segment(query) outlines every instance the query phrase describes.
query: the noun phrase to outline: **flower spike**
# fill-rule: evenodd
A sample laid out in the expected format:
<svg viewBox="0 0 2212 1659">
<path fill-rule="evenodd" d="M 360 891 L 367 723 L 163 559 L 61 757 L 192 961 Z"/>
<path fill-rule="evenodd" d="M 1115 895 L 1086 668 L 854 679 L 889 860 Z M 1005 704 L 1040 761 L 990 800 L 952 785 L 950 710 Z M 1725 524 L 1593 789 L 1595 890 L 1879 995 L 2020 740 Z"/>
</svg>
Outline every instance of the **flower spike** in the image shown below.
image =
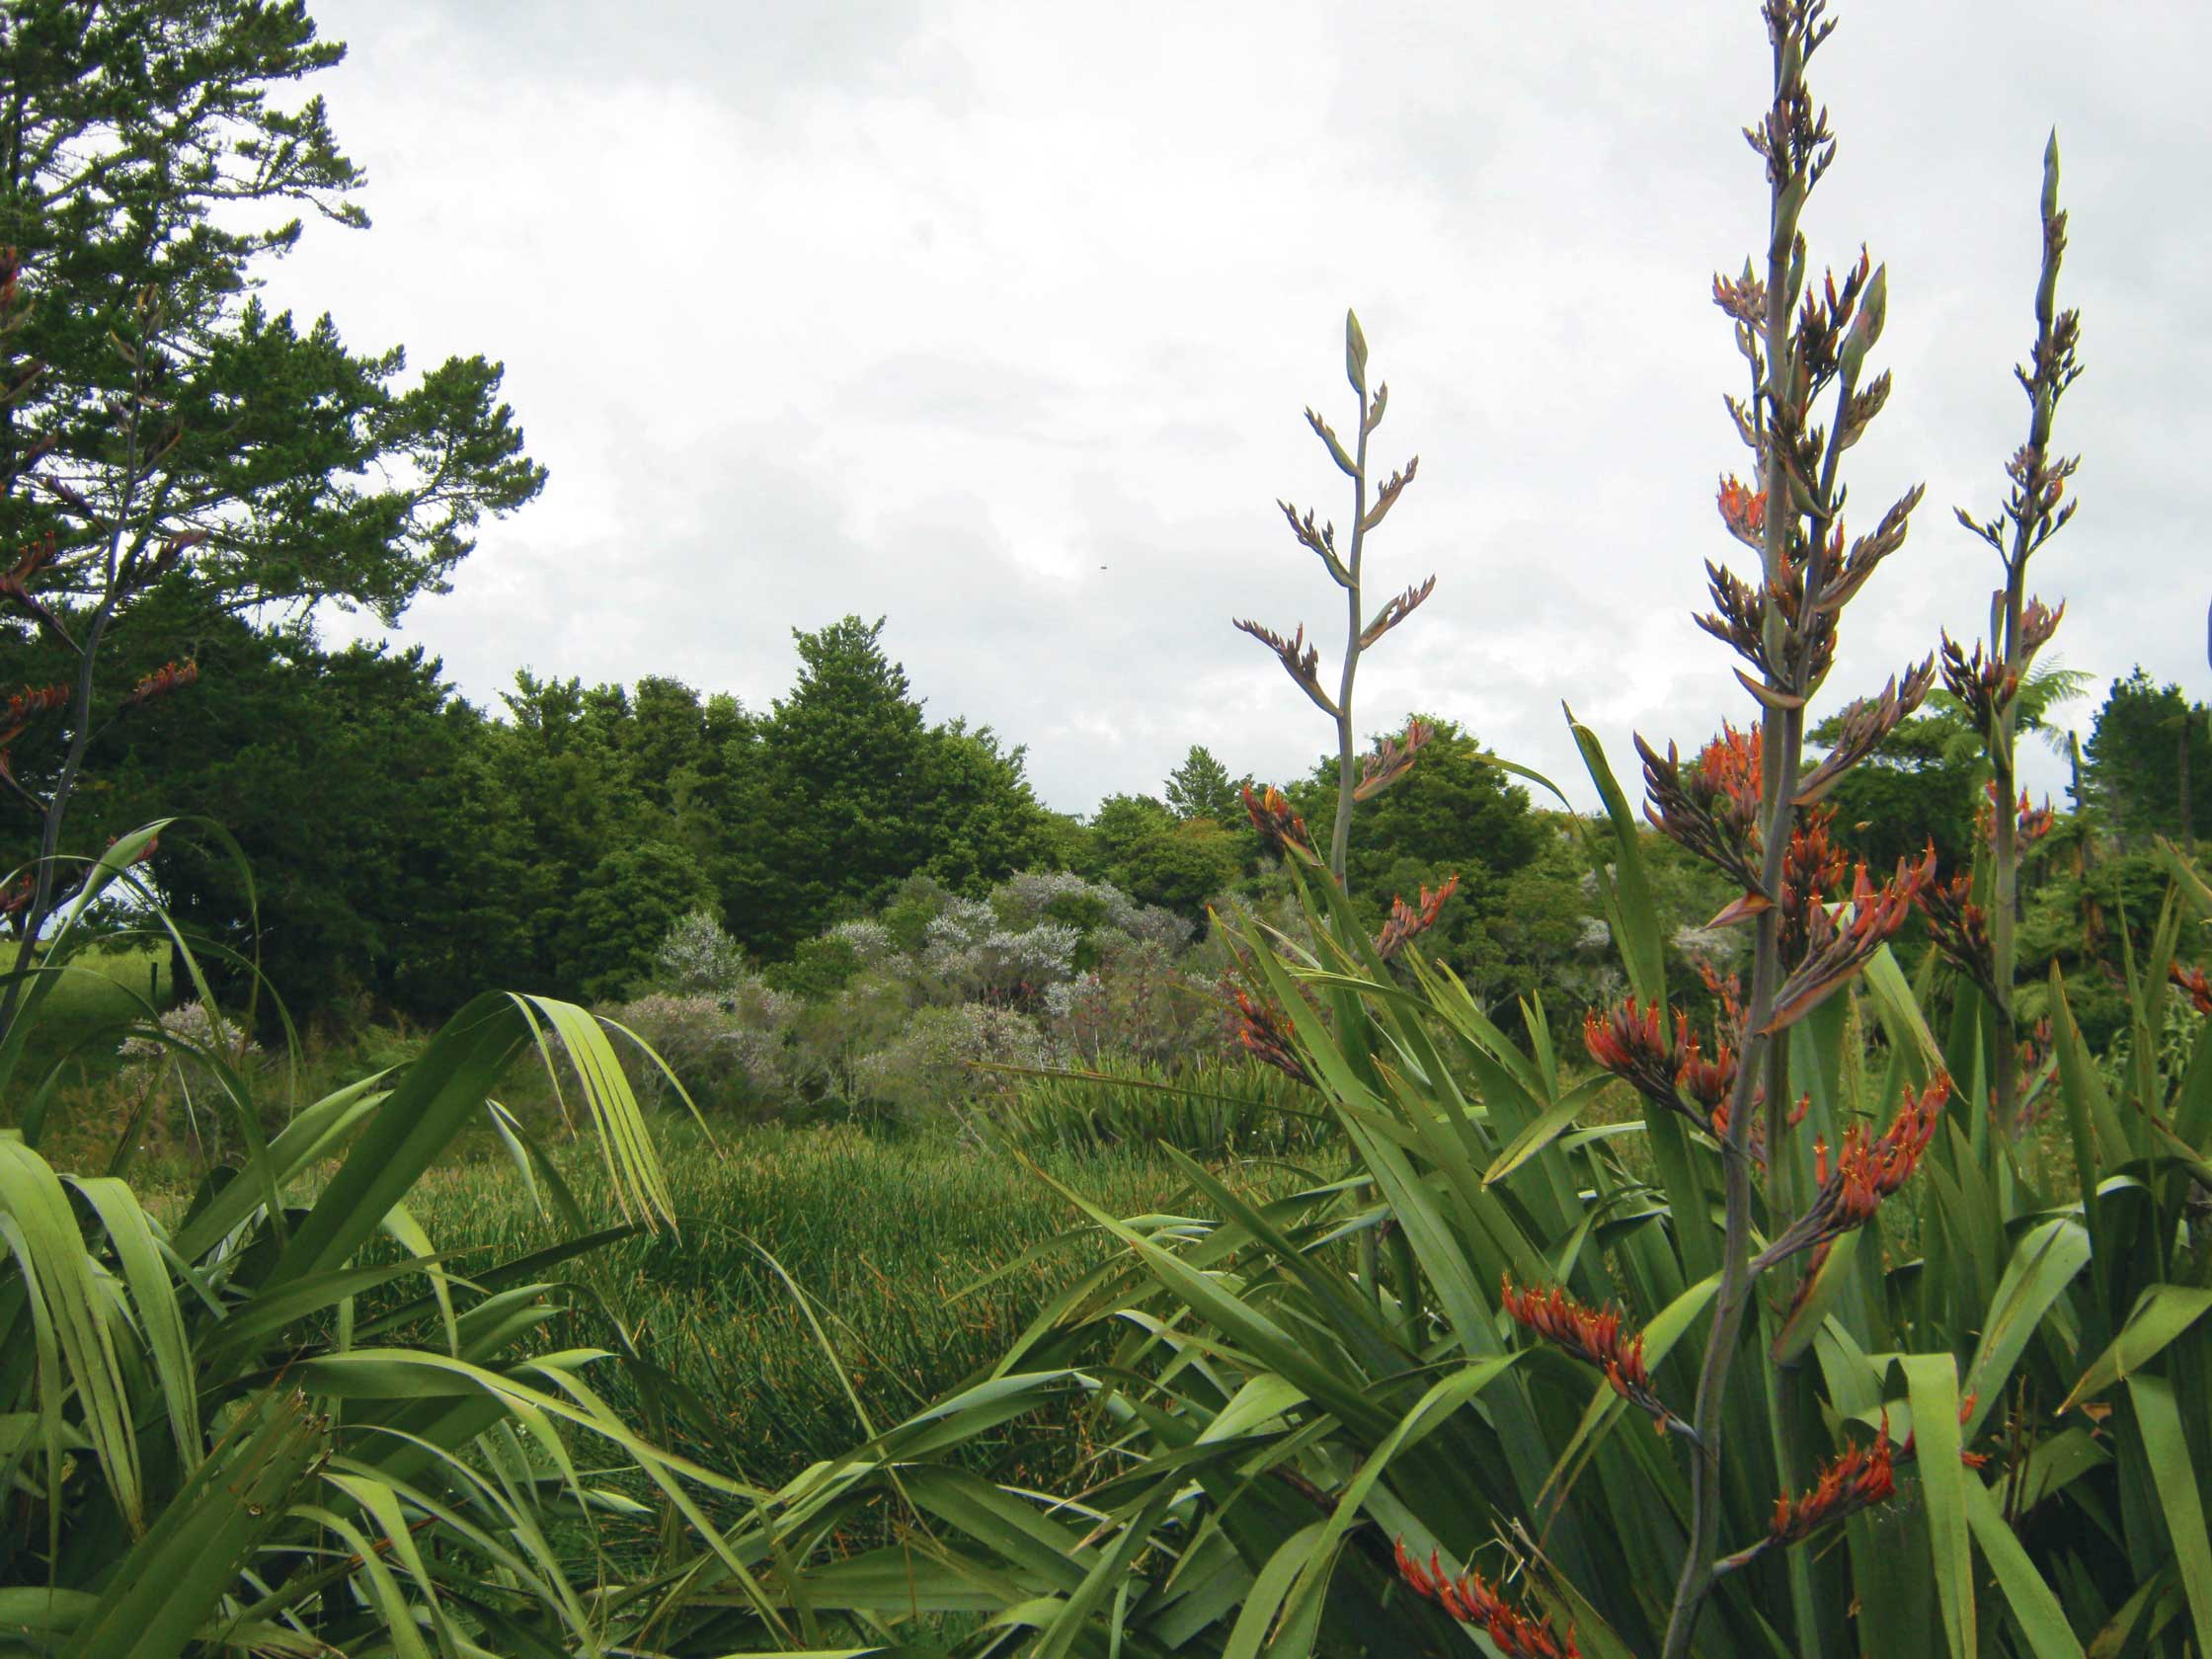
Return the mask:
<svg viewBox="0 0 2212 1659">
<path fill-rule="evenodd" d="M 1294 857 L 1310 867 L 1322 867 L 1323 863 L 1313 844 L 1303 817 L 1296 813 L 1282 792 L 1270 786 L 1256 793 L 1247 785 L 1240 793 L 1252 825 L 1286 856 Z"/>
<path fill-rule="evenodd" d="M 1895 876 L 1878 890 L 1870 885 L 1863 866 L 1859 866 L 1848 914 L 1833 923 L 1823 913 L 1811 918 L 1816 932 L 1813 950 L 1788 977 L 1775 996 L 1772 1016 L 1764 1029 L 1769 1035 L 1787 1027 L 1853 978 L 1907 919 L 1919 890 L 1936 877 L 1936 859 L 1932 844 L 1920 864 L 1909 867 L 1900 859 Z"/>
<path fill-rule="evenodd" d="M 1850 1127 L 1831 1169 L 1826 1142 L 1816 1142 L 1816 1193 L 1808 1211 L 1771 1242 L 1750 1265 L 1755 1274 L 1800 1250 L 1823 1245 L 1869 1221 L 1884 1200 L 1905 1185 L 1930 1144 L 1952 1084 L 1948 1074 L 1939 1071 L 1917 1097 L 1908 1091 L 1892 1124 L 1870 1143 L 1860 1126 Z"/>
<path fill-rule="evenodd" d="M 1507 1313 L 1520 1324 L 1602 1371 L 1618 1395 L 1651 1416 L 1659 1433 L 1679 1432 L 1695 1442 L 1694 1430 L 1670 1410 L 1656 1392 L 1643 1357 L 1644 1338 L 1639 1331 L 1630 1338 L 1624 1330 L 1619 1308 L 1593 1309 L 1577 1302 L 1555 1287 L 1547 1293 L 1516 1289 L 1509 1276 L 1501 1283 L 1500 1302 Z"/>
<path fill-rule="evenodd" d="M 1424 884 L 1420 890 L 1419 907 L 1408 906 L 1401 897 L 1393 896 L 1390 915 L 1375 942 L 1378 954 L 1387 961 L 1411 938 L 1435 925 L 1444 904 L 1457 889 L 1460 877 L 1455 873 L 1433 894 Z"/>
<path fill-rule="evenodd" d="M 1480 1625 L 1498 1650 L 1509 1659 L 1581 1659 L 1571 1631 L 1561 1637 L 1544 1615 L 1531 1616 L 1507 1603 L 1493 1586 L 1471 1567 L 1456 1579 L 1443 1568 L 1440 1556 L 1433 1552 L 1426 1566 L 1414 1558 L 1400 1538 L 1394 1540 L 1394 1557 L 1401 1578 L 1419 1598 L 1436 1603 L 1460 1622 Z"/>
<path fill-rule="evenodd" d="M 1886 1501 L 1895 1493 L 1894 1461 L 1885 1416 L 1872 1448 L 1854 1445 L 1825 1465 L 1812 1488 L 1797 1497 L 1778 1497 L 1768 1536 L 1714 1564 L 1717 1574 L 1731 1573 L 1751 1564 L 1771 1548 L 1787 1548 L 1806 1540 L 1824 1528 Z"/>
<path fill-rule="evenodd" d="M 1256 1001 L 1240 988 L 1232 992 L 1237 1011 L 1236 1036 L 1242 1047 L 1256 1059 L 1310 1086 L 1315 1086 L 1315 1080 L 1293 1045 L 1283 1015 L 1271 1006 Z"/>
</svg>

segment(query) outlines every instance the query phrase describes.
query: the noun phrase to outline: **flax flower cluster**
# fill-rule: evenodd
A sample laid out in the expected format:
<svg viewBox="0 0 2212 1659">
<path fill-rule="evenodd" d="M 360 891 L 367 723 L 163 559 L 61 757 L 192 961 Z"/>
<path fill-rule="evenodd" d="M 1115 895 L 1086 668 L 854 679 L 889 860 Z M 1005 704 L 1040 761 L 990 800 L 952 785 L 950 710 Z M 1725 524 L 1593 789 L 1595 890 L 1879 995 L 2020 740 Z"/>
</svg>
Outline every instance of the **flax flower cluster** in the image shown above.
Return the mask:
<svg viewBox="0 0 2212 1659">
<path fill-rule="evenodd" d="M 1387 961 L 1410 939 L 1434 926 L 1439 918 L 1443 905 L 1458 888 L 1460 878 L 1455 872 L 1433 895 L 1424 883 L 1420 890 L 1419 906 L 1408 906 L 1402 898 L 1393 896 L 1390 915 L 1375 941 L 1378 954 Z"/>
<path fill-rule="evenodd" d="M 1401 1579 L 1422 1599 L 1436 1603 L 1460 1622 L 1479 1625 L 1506 1659 L 1581 1659 L 1571 1630 L 1563 1636 L 1557 1633 L 1547 1617 L 1530 1615 L 1510 1604 L 1472 1567 L 1456 1578 L 1446 1572 L 1435 1552 L 1426 1566 L 1414 1559 L 1400 1538 L 1395 1543 L 1395 1560 Z"/>
<path fill-rule="evenodd" d="M 1823 1467 L 1812 1488 L 1799 1495 L 1778 1497 L 1769 1534 L 1748 1547 L 1722 1559 L 1715 1567 L 1721 1573 L 1740 1571 L 1771 1549 L 1789 1547 L 1814 1536 L 1820 1530 L 1888 1500 L 1895 1492 L 1894 1462 L 1885 1414 L 1881 1430 L 1870 1447 L 1853 1445 Z"/>
<path fill-rule="evenodd" d="M 1247 785 L 1241 792 L 1243 804 L 1255 829 L 1282 853 L 1311 867 L 1320 867 L 1322 861 L 1315 849 L 1303 817 L 1296 813 L 1281 791 L 1271 786 L 1256 792 Z"/>
<path fill-rule="evenodd" d="M 1884 1199 L 1898 1191 L 1912 1174 L 1932 1141 L 1952 1084 L 1948 1075 L 1939 1071 L 1917 1096 L 1908 1091 L 1894 1120 L 1881 1135 L 1869 1140 L 1860 1125 L 1849 1128 L 1832 1166 L 1826 1141 L 1815 1141 L 1817 1194 L 1804 1214 L 1773 1240 L 1751 1265 L 1756 1273 L 1803 1249 L 1819 1249 L 1872 1218 Z"/>
<path fill-rule="evenodd" d="M 1644 1338 L 1640 1332 L 1630 1335 L 1624 1328 L 1621 1314 L 1617 1308 L 1593 1309 L 1573 1300 L 1555 1286 L 1547 1292 L 1517 1288 L 1508 1276 L 1501 1284 L 1501 1306 L 1521 1325 L 1602 1371 L 1616 1393 L 1652 1417 L 1659 1432 L 1689 1432 L 1689 1426 L 1671 1411 L 1657 1393 L 1644 1360 Z"/>
<path fill-rule="evenodd" d="M 2190 997 L 2197 1011 L 2212 1016 L 2212 984 L 2203 968 L 2187 969 L 2177 962 L 2172 965 L 2170 971 L 2172 982 Z"/>
</svg>

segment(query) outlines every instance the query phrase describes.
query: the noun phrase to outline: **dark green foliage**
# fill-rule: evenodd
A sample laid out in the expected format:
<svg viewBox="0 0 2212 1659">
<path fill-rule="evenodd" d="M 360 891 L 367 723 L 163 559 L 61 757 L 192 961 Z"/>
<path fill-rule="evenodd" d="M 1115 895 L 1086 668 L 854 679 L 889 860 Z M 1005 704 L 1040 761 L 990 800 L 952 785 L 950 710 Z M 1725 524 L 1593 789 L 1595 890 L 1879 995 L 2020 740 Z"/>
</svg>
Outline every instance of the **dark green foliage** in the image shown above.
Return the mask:
<svg viewBox="0 0 2212 1659">
<path fill-rule="evenodd" d="M 1004 749 L 988 726 L 970 731 L 963 717 L 926 732 L 919 777 L 920 828 L 929 853 L 921 868 L 956 892 L 975 898 L 1013 870 L 1049 864 L 1058 838 L 1024 776 L 1025 748 Z"/>
<path fill-rule="evenodd" d="M 925 862 L 921 783 L 928 747 L 921 705 L 910 696 L 904 669 L 880 649 L 883 618 L 871 625 L 851 615 L 813 634 L 793 630 L 802 666 L 791 697 L 777 701 L 763 731 L 761 758 L 776 793 L 777 821 L 768 827 L 769 863 L 783 890 L 778 913 L 750 918 L 742 936 L 767 954 L 780 954 L 824 925 L 841 901 L 865 903 Z"/>
<path fill-rule="evenodd" d="M 1240 779 L 1232 779 L 1224 766 L 1203 746 L 1193 745 L 1182 763 L 1170 774 L 1164 789 L 1166 805 L 1180 819 L 1209 819 L 1225 828 L 1233 828 L 1247 820 L 1239 791 L 1254 782 L 1249 773 Z"/>
<path fill-rule="evenodd" d="M 1424 714 L 1437 733 L 1405 779 L 1361 805 L 1358 835 L 1347 868 L 1348 887 L 1355 896 L 1385 887 L 1412 900 L 1419 880 L 1407 886 L 1407 871 L 1427 870 L 1432 881 L 1456 868 L 1468 883 L 1477 867 L 1490 877 L 1501 877 L 1528 865 L 1542 845 L 1543 830 L 1524 789 L 1482 758 L 1483 749 L 1458 723 Z M 1291 789 L 1293 804 L 1305 813 L 1308 803 L 1326 809 L 1326 791 L 1334 787 L 1334 755 L 1319 759 L 1311 776 Z"/>
<path fill-rule="evenodd" d="M 1202 922 L 1207 903 L 1229 889 L 1244 871 L 1247 851 L 1245 841 L 1208 817 L 1178 819 L 1168 806 L 1149 796 L 1114 795 L 1104 800 L 1091 818 L 1091 862 L 1080 873 L 1115 885 L 1142 904 L 1158 906 Z"/>
<path fill-rule="evenodd" d="M 2151 853 L 2124 853 L 2094 859 L 2082 870 L 2060 869 L 2037 885 L 2026 900 L 2019 937 L 2019 967 L 2022 986 L 2033 991 L 2047 981 L 2053 964 L 2063 971 L 2073 1011 L 2091 1045 L 2101 1050 L 2124 1027 L 2127 1017 L 2124 971 L 2125 949 L 2132 949 L 2139 961 L 2148 956 L 2169 879 L 2168 869 Z M 2040 992 L 2022 998 L 2028 1009 L 2040 1008 Z"/>
<path fill-rule="evenodd" d="M 788 961 L 771 965 L 764 976 L 771 988 L 798 996 L 812 1004 L 837 994 L 860 972 L 861 963 L 851 944 L 833 935 L 821 935 L 800 942 Z"/>
<path fill-rule="evenodd" d="M 1916 861 L 1932 841 L 1943 871 L 1963 869 L 1972 857 L 1974 816 L 1987 772 L 1977 736 L 1968 722 L 1951 708 L 1936 708 L 1902 722 L 1875 753 L 1846 774 L 1827 798 L 1835 810 L 1835 836 L 1874 873 L 1892 871 L 1899 860 Z M 1816 742 L 1834 742 L 1836 724 L 1832 719 L 1812 734 Z"/>
<path fill-rule="evenodd" d="M 962 720 L 930 728 L 901 667 L 881 649 L 884 618 L 870 624 L 850 615 L 814 633 L 793 631 L 802 664 L 794 689 L 760 725 L 751 763 L 757 767 L 757 804 L 769 814 L 751 830 L 761 853 L 758 886 L 746 908 L 731 906 L 731 929 L 760 956 L 780 955 L 840 916 L 858 914 L 881 903 L 898 883 L 918 870 L 956 891 L 980 895 L 991 882 L 1044 856 L 1053 841 L 1048 820 L 1022 775 L 1023 750 L 1004 750 L 988 727 L 970 731 Z"/>
<path fill-rule="evenodd" d="M 1461 887 L 1423 942 L 1429 954 L 1479 980 L 1501 997 L 1520 988 L 1505 942 L 1490 930 L 1495 917 L 1508 932 L 1534 930 L 1555 947 L 1567 901 L 1555 882 L 1526 885 L 1520 897 L 1550 914 L 1507 920 L 1514 879 L 1538 859 L 1551 838 L 1524 790 L 1482 759 L 1480 746 L 1455 722 L 1423 716 L 1437 731 L 1408 776 L 1360 806 L 1349 847 L 1346 875 L 1355 910 L 1372 928 L 1381 928 L 1394 896 L 1417 905 L 1423 886 L 1433 890 L 1458 873 Z M 1328 754 L 1286 792 L 1309 826 L 1323 822 L 1334 807 L 1338 758 Z"/>
<path fill-rule="evenodd" d="M 928 923 L 942 912 L 952 895 L 935 879 L 924 874 L 916 874 L 899 884 L 876 918 L 891 934 L 899 949 L 908 954 L 917 954 L 926 944 Z"/>
<path fill-rule="evenodd" d="M 193 527 L 212 532 L 191 566 L 224 604 L 299 607 L 324 596 L 365 605 L 389 620 L 468 553 L 480 515 L 513 511 L 544 483 L 499 394 L 501 368 L 480 357 L 454 357 L 402 390 L 403 352 L 351 353 L 328 316 L 302 327 L 250 296 L 260 268 L 297 242 L 301 208 L 356 228 L 367 221 L 350 197 L 363 178 L 338 148 L 319 98 L 286 112 L 290 84 L 338 61 L 344 47 L 318 40 L 302 5 L 131 0 L 94 7 L 77 0 L 22 0 L 0 22 L 0 244 L 20 249 L 33 311 L 16 347 L 44 370 L 0 416 L 0 547 L 57 530 L 65 559 L 100 540 L 95 528 L 18 484 L 26 451 L 43 437 L 56 445 L 41 467 L 99 502 L 114 481 L 121 430 L 109 405 L 134 372 L 111 336 L 133 340 L 160 359 L 161 438 L 176 439 L 151 469 L 162 533 Z M 148 339 L 133 308 L 150 287 L 163 307 Z"/>
<path fill-rule="evenodd" d="M 586 998 L 598 1002 L 626 995 L 650 976 L 657 947 L 680 917 L 713 902 L 712 887 L 697 860 L 682 848 L 661 841 L 647 841 L 610 850 L 589 871 L 561 928 L 558 970 L 562 983 L 574 985 Z"/>
<path fill-rule="evenodd" d="M 175 578 L 140 601 L 148 625 L 114 635 L 89 756 L 93 784 L 78 796 L 66 849 L 90 855 L 118 832 L 162 815 L 209 819 L 236 839 L 254 871 L 252 891 L 220 839 L 188 825 L 163 837 L 150 871 L 181 924 L 250 958 L 257 949 L 251 919 L 259 902 L 261 965 L 299 1013 L 356 993 L 418 1017 L 442 1017 L 490 978 L 511 979 L 527 958 L 528 922 L 520 884 L 529 851 L 509 796 L 486 763 L 482 717 L 454 698 L 423 652 L 360 646 L 330 654 L 306 639 L 259 632 Z M 131 709 L 123 706 L 135 680 L 181 650 L 199 662 L 198 684 Z M 55 756 L 51 743 L 34 742 L 16 756 L 20 774 L 40 783 Z M 32 676 L 59 670 L 49 646 L 21 651 L 16 664 Z M 10 862 L 32 855 L 27 839 L 13 846 Z"/>
<path fill-rule="evenodd" d="M 1177 821 L 1170 809 L 1156 798 L 1143 795 L 1116 794 L 1105 797 L 1089 818 L 1090 864 L 1079 872 L 1093 879 L 1110 879 L 1112 869 L 1129 863 L 1146 841 L 1172 830 Z"/>
<path fill-rule="evenodd" d="M 2139 666 L 2125 680 L 2114 680 L 2086 747 L 2092 796 L 2104 810 L 2113 829 L 2132 842 L 2145 843 L 2156 833 L 2178 839 L 2212 832 L 2212 712 L 2202 704 L 2191 705 L 2176 684 L 2156 685 Z"/>
</svg>

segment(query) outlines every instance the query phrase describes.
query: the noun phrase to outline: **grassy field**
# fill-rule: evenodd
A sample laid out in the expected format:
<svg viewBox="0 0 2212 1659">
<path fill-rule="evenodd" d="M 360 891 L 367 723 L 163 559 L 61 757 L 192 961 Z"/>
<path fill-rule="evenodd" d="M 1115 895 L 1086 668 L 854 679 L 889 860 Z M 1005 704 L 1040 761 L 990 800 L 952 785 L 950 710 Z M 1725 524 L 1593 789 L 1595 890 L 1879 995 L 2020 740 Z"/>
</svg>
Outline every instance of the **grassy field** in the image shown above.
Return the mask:
<svg viewBox="0 0 2212 1659">
<path fill-rule="evenodd" d="M 699 1140 L 680 1136 L 666 1149 L 681 1231 L 635 1235 L 564 1270 L 618 1313 L 638 1347 L 697 1395 L 708 1415 L 695 1451 L 757 1481 L 778 1482 L 816 1461 L 842 1453 L 996 1361 L 1048 1297 L 1104 1256 L 1111 1244 L 1088 1230 L 976 1291 L 969 1288 L 1083 1223 L 1080 1214 L 1033 1172 L 1008 1158 L 945 1139 L 888 1139 L 840 1129 L 748 1131 L 714 1153 Z M 482 1268 L 553 1241 L 558 1230 L 535 1214 L 512 1165 L 485 1160 L 433 1171 L 410 1203 L 432 1240 Z M 1155 1150 L 1126 1149 L 1101 1154 L 1048 1153 L 1039 1165 L 1117 1216 L 1162 1209 L 1177 1199 L 1184 1182 Z M 982 1453 L 1002 1478 L 1043 1482 L 1080 1460 L 1070 1416 L 1013 1425 Z M 1273 1196 L 1306 1184 L 1298 1172 L 1277 1163 L 1228 1166 L 1231 1184 Z M 610 1213 L 590 1162 L 577 1159 L 578 1197 Z M 564 1339 L 605 1345 L 605 1328 L 580 1312 Z M 842 1368 L 859 1409 L 837 1377 Z"/>
<path fill-rule="evenodd" d="M 141 1000 L 150 996 L 158 1008 L 170 1005 L 171 976 L 167 951 L 131 944 L 119 944 L 112 948 L 88 948 L 75 953 L 46 998 L 36 1034 L 37 1045 L 52 1056 L 77 1048 L 86 1040 L 139 1013 Z M 13 969 L 16 946 L 11 940 L 0 958 L 0 968 Z"/>
</svg>

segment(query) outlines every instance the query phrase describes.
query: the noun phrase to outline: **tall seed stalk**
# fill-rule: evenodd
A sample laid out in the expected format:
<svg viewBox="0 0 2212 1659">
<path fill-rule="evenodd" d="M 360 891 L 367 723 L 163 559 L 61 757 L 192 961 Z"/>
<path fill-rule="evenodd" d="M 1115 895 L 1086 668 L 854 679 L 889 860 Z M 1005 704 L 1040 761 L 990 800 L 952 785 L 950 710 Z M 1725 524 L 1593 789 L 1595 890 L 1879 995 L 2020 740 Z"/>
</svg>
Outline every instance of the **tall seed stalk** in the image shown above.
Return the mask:
<svg viewBox="0 0 2212 1659">
<path fill-rule="evenodd" d="M 1316 524 L 1312 509 L 1301 514 L 1287 499 L 1277 503 L 1296 540 L 1315 555 L 1346 595 L 1346 636 L 1337 689 L 1333 697 L 1320 684 L 1317 648 L 1306 643 L 1302 622 L 1289 640 L 1254 621 L 1237 618 L 1232 624 L 1273 650 L 1294 682 L 1334 724 L 1339 764 L 1337 796 L 1327 865 L 1336 888 L 1348 894 L 1347 853 L 1354 806 L 1406 775 L 1433 729 L 1416 719 L 1400 739 L 1379 741 L 1375 753 L 1358 758 L 1352 700 L 1362 653 L 1411 614 L 1435 589 L 1435 575 L 1387 600 L 1364 626 L 1362 622 L 1364 559 L 1367 535 L 1379 526 L 1417 474 L 1417 454 L 1377 489 L 1370 504 L 1369 443 L 1387 407 L 1387 384 L 1380 381 L 1368 392 L 1368 347 L 1354 311 L 1346 310 L 1344 369 L 1359 402 L 1356 442 L 1349 452 L 1327 422 L 1309 406 L 1304 419 L 1352 486 L 1353 512 L 1348 545 L 1340 558 L 1332 520 Z M 1375 1232 L 1366 1228 L 1359 1238 L 1361 1280 L 1372 1298 L 1381 1296 Z M 1254 821 L 1266 831 L 1269 818 L 1254 804 Z M 1372 1186 L 1361 1188 L 1363 1198 L 1372 1198 Z"/>
<path fill-rule="evenodd" d="M 1232 624 L 1273 650 L 1294 682 L 1333 723 L 1339 759 L 1338 788 L 1327 866 L 1338 888 L 1348 892 L 1346 862 L 1354 805 L 1389 786 L 1410 769 L 1415 752 L 1429 740 L 1431 729 L 1419 721 L 1410 723 L 1402 739 L 1379 741 L 1376 751 L 1362 759 L 1358 754 L 1353 709 L 1354 682 L 1363 652 L 1410 615 L 1435 589 L 1435 577 L 1390 598 L 1362 626 L 1363 566 L 1367 534 L 1379 526 L 1418 472 L 1418 455 L 1378 487 L 1370 504 L 1369 440 L 1382 420 L 1387 400 L 1387 383 L 1378 382 L 1371 397 L 1367 377 L 1368 349 L 1356 313 L 1346 311 L 1345 359 L 1347 378 L 1359 400 L 1357 438 L 1349 452 L 1327 422 L 1310 407 L 1304 412 L 1307 423 L 1351 484 L 1354 510 L 1348 545 L 1340 558 L 1332 520 L 1317 524 L 1311 509 L 1302 514 L 1287 501 L 1277 502 L 1297 541 L 1314 554 L 1345 594 L 1347 623 L 1341 671 L 1333 697 L 1320 684 L 1317 647 L 1307 644 L 1302 622 L 1289 640 L 1256 622 L 1239 618 Z"/>
<path fill-rule="evenodd" d="M 2053 458 L 2050 445 L 2056 406 L 2078 375 L 2079 312 L 2055 310 L 2056 286 L 2066 243 L 2066 213 L 2058 207 L 2059 156 L 2055 130 L 2046 144 L 2040 201 L 2041 265 L 2033 304 L 2037 328 L 2029 364 L 2014 368 L 2030 406 L 2027 439 L 2005 466 L 2013 487 L 1998 515 L 1979 522 L 1963 509 L 1954 510 L 1959 522 L 1994 548 L 2004 566 L 2004 586 L 1992 595 L 1992 651 L 1977 645 L 1970 657 L 1946 636 L 1942 645 L 1945 684 L 1975 716 L 1994 773 L 1988 928 L 1988 995 L 1995 1027 L 1992 1037 L 1993 1113 L 1997 1124 L 2010 1127 L 2016 1122 L 2018 1034 L 2014 1008 L 2018 877 L 2024 832 L 2048 822 L 2046 814 L 2030 814 L 2017 790 L 2016 745 L 2022 693 L 2036 655 L 2055 633 L 2065 605 L 2052 610 L 2026 592 L 2027 561 L 2073 517 L 2078 502 L 2059 503 L 2079 458 Z"/>
</svg>

